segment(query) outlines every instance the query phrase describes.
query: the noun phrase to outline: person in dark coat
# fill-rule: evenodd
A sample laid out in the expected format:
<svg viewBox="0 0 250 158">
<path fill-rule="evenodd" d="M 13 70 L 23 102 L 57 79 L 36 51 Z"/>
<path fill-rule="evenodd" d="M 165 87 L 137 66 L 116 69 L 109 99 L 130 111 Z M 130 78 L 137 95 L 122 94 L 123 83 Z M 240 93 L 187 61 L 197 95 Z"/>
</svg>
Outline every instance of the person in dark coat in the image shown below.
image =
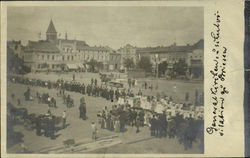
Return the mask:
<svg viewBox="0 0 250 158">
<path fill-rule="evenodd" d="M 55 116 L 51 116 L 49 120 L 49 129 L 50 127 L 49 131 L 50 129 L 49 135 L 50 133 L 50 138 L 53 139 L 55 139 Z"/>
<path fill-rule="evenodd" d="M 124 91 L 123 89 L 122 94 L 123 99 L 125 99 L 126 95 L 125 89 Z"/>
<path fill-rule="evenodd" d="M 160 124 L 159 115 L 156 119 L 155 124 L 155 135 L 156 137 L 160 137 L 160 128 L 161 130 Z"/>
<path fill-rule="evenodd" d="M 115 92 L 115 96 L 117 101 L 119 100 L 119 96 L 120 96 L 118 88 L 117 89 Z"/>
<path fill-rule="evenodd" d="M 140 124 L 140 118 L 139 113 L 136 118 L 136 123 L 135 121 L 136 127 L 136 133 L 139 133 L 141 131 L 139 130 Z"/>
<path fill-rule="evenodd" d="M 86 107 L 85 98 L 83 97 L 81 97 L 80 102 L 80 108 L 79 106 L 80 114 L 80 119 L 81 117 L 84 121 L 86 118 Z"/>
<path fill-rule="evenodd" d="M 166 126 L 167 124 L 166 117 L 165 113 L 161 114 L 159 116 L 159 137 L 166 137 L 166 131 L 167 127 Z"/>
<path fill-rule="evenodd" d="M 44 136 L 49 137 L 50 133 L 50 129 L 49 125 L 50 127 L 49 117 L 45 117 L 47 118 L 44 118 L 45 124 L 44 132 Z"/>
<path fill-rule="evenodd" d="M 94 81 L 93 77 L 92 79 L 91 77 L 91 85 L 93 85 Z"/>
<path fill-rule="evenodd" d="M 151 132 L 151 136 L 155 136 L 156 125 L 155 127 L 156 123 L 156 119 L 154 114 L 153 116 L 154 117 L 150 119 L 150 123 L 151 127 L 150 128 Z"/>
<path fill-rule="evenodd" d="M 82 94 L 85 95 L 85 86 L 83 82 L 82 87 Z"/>
<path fill-rule="evenodd" d="M 97 86 L 97 79 L 95 79 L 95 86 Z"/>
<path fill-rule="evenodd" d="M 126 118 L 126 114 L 125 111 L 122 111 L 119 118 L 120 120 L 120 130 L 121 132 L 125 131 Z"/>
<path fill-rule="evenodd" d="M 25 98 L 25 101 L 28 101 L 30 98 L 30 90 L 29 86 L 27 90 L 24 94 Z"/>
<path fill-rule="evenodd" d="M 87 93 L 89 97 L 90 95 L 90 85 L 87 85 Z"/>
<path fill-rule="evenodd" d="M 36 135 L 41 136 L 41 118 L 39 115 L 36 119 Z"/>
<path fill-rule="evenodd" d="M 110 100 L 112 101 L 114 97 L 114 92 L 112 88 L 110 90 Z"/>
<path fill-rule="evenodd" d="M 143 91 L 139 90 L 138 95 L 141 96 L 142 96 L 142 92 Z"/>
</svg>

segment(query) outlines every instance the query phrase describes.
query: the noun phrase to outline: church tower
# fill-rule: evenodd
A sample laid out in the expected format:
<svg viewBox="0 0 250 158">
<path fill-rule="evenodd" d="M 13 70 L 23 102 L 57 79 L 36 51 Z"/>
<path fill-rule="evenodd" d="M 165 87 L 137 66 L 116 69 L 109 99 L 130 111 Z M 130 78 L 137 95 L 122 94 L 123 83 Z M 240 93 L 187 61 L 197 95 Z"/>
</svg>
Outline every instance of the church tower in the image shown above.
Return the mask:
<svg viewBox="0 0 250 158">
<path fill-rule="evenodd" d="M 56 43 L 57 41 L 57 33 L 53 23 L 52 18 L 51 20 L 46 33 L 46 40 L 48 40 L 48 41 Z"/>
</svg>

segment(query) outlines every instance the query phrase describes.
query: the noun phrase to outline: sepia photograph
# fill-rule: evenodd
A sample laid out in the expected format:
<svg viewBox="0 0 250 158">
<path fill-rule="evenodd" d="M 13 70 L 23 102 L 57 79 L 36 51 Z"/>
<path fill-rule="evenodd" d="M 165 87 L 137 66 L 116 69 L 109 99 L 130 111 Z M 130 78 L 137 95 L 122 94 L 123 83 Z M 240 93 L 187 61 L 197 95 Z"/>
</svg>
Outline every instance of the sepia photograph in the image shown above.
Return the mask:
<svg viewBox="0 0 250 158">
<path fill-rule="evenodd" d="M 164 154 L 204 154 L 204 7 L 180 6 L 17 6 L 7 6 L 7 47 L 6 51 L 7 67 L 6 132 L 6 154 Z"/>
</svg>

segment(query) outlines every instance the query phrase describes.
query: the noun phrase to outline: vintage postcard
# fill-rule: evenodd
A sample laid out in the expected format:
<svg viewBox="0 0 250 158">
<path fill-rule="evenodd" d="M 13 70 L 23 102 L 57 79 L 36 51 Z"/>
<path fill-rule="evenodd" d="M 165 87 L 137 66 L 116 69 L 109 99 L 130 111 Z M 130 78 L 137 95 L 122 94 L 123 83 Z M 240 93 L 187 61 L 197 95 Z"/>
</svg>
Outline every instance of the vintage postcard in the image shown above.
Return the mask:
<svg viewBox="0 0 250 158">
<path fill-rule="evenodd" d="M 1 2 L 1 151 L 2 157 L 156 157 L 198 157 L 245 156 L 244 94 L 244 31 L 245 27 L 244 10 L 245 2 L 233 0 L 231 1 L 143 1 L 55 2 Z"/>
</svg>

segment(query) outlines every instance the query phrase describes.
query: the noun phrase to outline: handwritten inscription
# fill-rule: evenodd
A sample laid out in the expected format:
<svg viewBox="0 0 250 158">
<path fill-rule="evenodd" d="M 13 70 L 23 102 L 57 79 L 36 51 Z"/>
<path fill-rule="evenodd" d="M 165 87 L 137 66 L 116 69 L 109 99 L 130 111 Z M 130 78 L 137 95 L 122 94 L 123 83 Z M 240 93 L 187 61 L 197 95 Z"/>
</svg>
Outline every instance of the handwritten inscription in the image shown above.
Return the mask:
<svg viewBox="0 0 250 158">
<path fill-rule="evenodd" d="M 222 136 L 224 135 L 224 131 L 223 129 L 225 124 L 224 115 L 224 111 L 225 97 L 229 92 L 225 85 L 226 77 L 226 71 L 227 59 L 228 49 L 224 46 L 221 45 L 221 31 L 222 33 L 221 26 L 221 19 L 222 19 L 219 13 L 219 11 L 217 11 L 214 15 L 215 19 L 213 25 L 213 30 L 210 34 L 213 42 L 213 44 L 211 52 L 213 56 L 212 63 L 213 61 L 213 67 L 210 71 L 210 75 L 212 76 L 213 81 L 211 86 L 210 91 L 212 102 L 213 109 L 212 112 L 212 122 L 210 126 L 206 128 L 206 132 L 210 134 L 213 134 L 217 132 Z"/>
</svg>

